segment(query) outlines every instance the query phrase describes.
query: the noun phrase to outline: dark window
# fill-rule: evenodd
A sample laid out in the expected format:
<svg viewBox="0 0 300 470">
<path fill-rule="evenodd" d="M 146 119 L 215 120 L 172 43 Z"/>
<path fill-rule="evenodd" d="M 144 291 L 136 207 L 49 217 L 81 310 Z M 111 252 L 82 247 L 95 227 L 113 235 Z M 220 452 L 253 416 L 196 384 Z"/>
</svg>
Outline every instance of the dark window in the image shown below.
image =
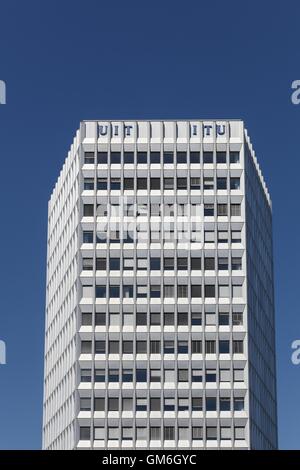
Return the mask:
<svg viewBox="0 0 300 470">
<path fill-rule="evenodd" d="M 242 258 L 232 258 L 231 262 L 231 266 L 232 270 L 241 270 L 242 268 Z"/>
<path fill-rule="evenodd" d="M 138 152 L 137 155 L 137 163 L 140 164 L 146 164 L 147 162 L 147 152 Z"/>
<path fill-rule="evenodd" d="M 192 164 L 196 164 L 200 163 L 200 152 L 191 151 L 190 154 L 190 163 Z"/>
<path fill-rule="evenodd" d="M 122 381 L 125 382 L 133 382 L 133 373 L 132 369 L 123 369 L 122 374 Z"/>
<path fill-rule="evenodd" d="M 111 154 L 110 158 L 111 164 L 120 164 L 121 162 L 121 153 L 119 152 L 111 152 Z"/>
<path fill-rule="evenodd" d="M 228 208 L 227 204 L 217 204 L 217 215 L 220 216 L 227 216 L 228 214 Z"/>
<path fill-rule="evenodd" d="M 220 411 L 230 411 L 230 398 L 224 397 L 220 397 Z"/>
<path fill-rule="evenodd" d="M 153 190 L 160 190 L 160 178 L 151 178 L 150 181 L 150 189 Z"/>
<path fill-rule="evenodd" d="M 108 374 L 108 381 L 111 382 L 119 382 L 119 370 L 117 369 L 109 369 Z"/>
<path fill-rule="evenodd" d="M 95 382 L 105 382 L 105 370 L 103 369 L 95 369 Z"/>
<path fill-rule="evenodd" d="M 124 178 L 124 190 L 133 190 L 134 188 L 134 179 L 132 178 Z"/>
<path fill-rule="evenodd" d="M 153 270 L 160 270 L 160 258 L 150 258 L 150 269 Z"/>
<path fill-rule="evenodd" d="M 202 397 L 192 397 L 192 411 L 202 411 L 203 407 L 202 402 Z"/>
<path fill-rule="evenodd" d="M 83 215 L 86 217 L 90 217 L 94 215 L 94 205 L 92 204 L 84 204 L 84 205 Z"/>
<path fill-rule="evenodd" d="M 93 269 L 93 258 L 83 258 L 82 263 L 82 269 L 86 271 L 92 271 Z"/>
<path fill-rule="evenodd" d="M 218 258 L 218 270 L 228 270 L 228 258 Z"/>
<path fill-rule="evenodd" d="M 91 354 L 92 350 L 92 341 L 81 341 L 81 353 L 84 354 Z"/>
<path fill-rule="evenodd" d="M 206 411 L 216 411 L 216 397 L 206 397 Z"/>
<path fill-rule="evenodd" d="M 174 179 L 172 178 L 164 178 L 164 189 L 167 190 L 173 190 L 174 188 Z"/>
<path fill-rule="evenodd" d="M 229 313 L 227 312 L 219 312 L 219 325 L 229 325 Z"/>
<path fill-rule="evenodd" d="M 136 382 L 147 382 L 147 370 L 145 369 L 136 369 Z"/>
<path fill-rule="evenodd" d="M 90 427 L 80 427 L 80 440 L 90 440 Z"/>
<path fill-rule="evenodd" d="M 98 178 L 97 181 L 97 190 L 106 190 L 107 188 L 107 178 Z"/>
<path fill-rule="evenodd" d="M 150 411 L 160 411 L 161 405 L 161 401 L 159 397 L 156 397 L 152 398 L 151 396 L 150 401 Z"/>
<path fill-rule="evenodd" d="M 110 258 L 109 261 L 109 269 L 112 270 L 118 270 L 119 272 L 120 268 L 120 258 Z"/>
<path fill-rule="evenodd" d="M 178 354 L 188 354 L 188 342 L 186 341 L 178 341 Z"/>
<path fill-rule="evenodd" d="M 95 354 L 105 354 L 106 350 L 105 343 L 105 341 L 95 341 Z"/>
<path fill-rule="evenodd" d="M 134 152 L 124 152 L 124 164 L 133 164 L 134 162 Z"/>
<path fill-rule="evenodd" d="M 205 151 L 203 153 L 203 163 L 206 164 L 212 164 L 213 162 L 213 152 Z"/>
<path fill-rule="evenodd" d="M 92 178 L 85 178 L 84 181 L 84 190 L 94 190 L 94 179 Z"/>
<path fill-rule="evenodd" d="M 177 258 L 177 269 L 180 270 L 187 270 L 188 268 L 188 259 L 186 258 Z"/>
<path fill-rule="evenodd" d="M 191 315 L 191 324 L 194 325 L 201 325 L 202 323 L 202 316 L 201 312 L 192 312 Z"/>
<path fill-rule="evenodd" d="M 215 259 L 211 257 L 206 257 L 204 260 L 204 269 L 207 270 L 214 270 L 215 268 Z"/>
<path fill-rule="evenodd" d="M 230 154 L 230 163 L 233 164 L 238 163 L 240 159 L 239 156 L 239 152 L 237 151 L 231 151 Z"/>
<path fill-rule="evenodd" d="M 216 342 L 213 340 L 206 340 L 205 343 L 205 353 L 208 354 L 215 354 L 216 352 Z"/>
<path fill-rule="evenodd" d="M 220 340 L 219 343 L 219 354 L 229 354 L 230 350 L 230 345 L 228 340 Z"/>
<path fill-rule="evenodd" d="M 243 324 L 243 313 L 239 312 L 233 312 L 232 315 L 232 322 L 234 326 L 238 326 Z"/>
<path fill-rule="evenodd" d="M 174 325 L 174 313 L 164 313 L 164 324 L 165 326 L 170 325 Z"/>
<path fill-rule="evenodd" d="M 177 178 L 177 189 L 187 189 L 187 178 Z"/>
<path fill-rule="evenodd" d="M 153 340 L 151 341 L 150 342 L 150 354 L 160 354 L 161 352 L 161 344 L 159 340 Z M 160 314 L 156 314 L 154 315 L 159 315 L 160 317 Z"/>
<path fill-rule="evenodd" d="M 241 214 L 241 208 L 240 204 L 231 204 L 231 216 L 240 216 Z"/>
<path fill-rule="evenodd" d="M 153 298 L 160 298 L 161 294 L 160 290 L 160 286 L 158 285 L 153 285 L 151 286 L 150 287 L 150 297 Z"/>
<path fill-rule="evenodd" d="M 109 354 L 119 354 L 119 341 L 109 341 L 109 346 L 108 350 Z"/>
<path fill-rule="evenodd" d="M 93 232 L 91 231 L 84 231 L 83 234 L 83 243 L 93 243 Z"/>
<path fill-rule="evenodd" d="M 104 285 L 99 285 L 97 286 L 96 287 L 96 298 L 105 298 L 106 296 L 106 286 Z"/>
<path fill-rule="evenodd" d="M 82 312 L 81 317 L 81 323 L 83 326 L 86 325 L 92 325 L 92 313 Z"/>
<path fill-rule="evenodd" d="M 106 258 L 96 258 L 96 270 L 106 270 Z"/>
<path fill-rule="evenodd" d="M 190 187 L 192 191 L 192 189 L 196 190 L 199 190 L 201 188 L 200 177 L 191 177 L 190 180 Z"/>
<path fill-rule="evenodd" d="M 192 353 L 195 354 L 201 354 L 202 352 L 202 341 L 198 340 L 193 340 L 192 343 Z"/>
<path fill-rule="evenodd" d="M 109 297 L 112 298 L 119 298 L 120 296 L 120 286 L 110 286 L 109 289 Z"/>
<path fill-rule="evenodd" d="M 105 409 L 105 398 L 95 397 L 94 400 L 94 410 L 97 411 L 104 411 Z"/>
<path fill-rule="evenodd" d="M 215 383 L 216 381 L 216 371 L 214 370 L 207 370 L 206 373 L 206 382 L 211 383 Z"/>
<path fill-rule="evenodd" d="M 95 156 L 94 157 L 94 152 L 85 152 L 84 155 L 84 163 L 87 164 L 94 164 L 94 160 Z"/>
<path fill-rule="evenodd" d="M 97 160 L 98 164 L 107 164 L 107 152 L 98 152 L 97 156 Z"/>
<path fill-rule="evenodd" d="M 164 164 L 172 164 L 174 160 L 173 152 L 164 152 L 163 156 L 164 162 Z"/>
<path fill-rule="evenodd" d="M 104 313 L 96 313 L 95 316 L 95 325 L 97 326 L 101 326 L 106 324 L 106 314 Z"/>
<path fill-rule="evenodd" d="M 81 369 L 81 376 L 80 381 L 83 382 L 91 382 L 91 370 L 89 369 Z"/>
<path fill-rule="evenodd" d="M 174 258 L 164 258 L 164 270 L 174 270 Z"/>
<path fill-rule="evenodd" d="M 177 164 L 186 164 L 187 162 L 187 153 L 185 152 L 177 152 Z"/>
<path fill-rule="evenodd" d="M 201 297 L 201 285 L 192 285 L 191 288 L 191 297 L 193 298 L 197 297 Z"/>
<path fill-rule="evenodd" d="M 239 190 L 240 188 L 240 178 L 230 178 L 230 189 L 233 190 Z"/>
<path fill-rule="evenodd" d="M 201 270 L 201 259 L 200 257 L 198 258 L 191 258 L 191 269 L 194 270 Z"/>
<path fill-rule="evenodd" d="M 243 354 L 243 341 L 241 340 L 234 340 L 233 343 L 233 354 Z"/>
<path fill-rule="evenodd" d="M 227 188 L 227 180 L 228 179 L 219 177 L 218 179 L 217 177 L 217 189 L 220 190 L 226 190 Z"/>
<path fill-rule="evenodd" d="M 138 178 L 137 181 L 137 189 L 140 190 L 147 189 L 147 178 Z"/>
<path fill-rule="evenodd" d="M 147 313 L 142 312 L 138 312 L 136 316 L 136 325 L 147 325 Z"/>
<path fill-rule="evenodd" d="M 217 152 L 217 163 L 220 164 L 226 164 L 226 152 Z"/>
<path fill-rule="evenodd" d="M 122 350 L 123 354 L 132 354 L 133 352 L 133 341 L 123 341 L 122 346 Z"/>
<path fill-rule="evenodd" d="M 160 162 L 160 152 L 150 152 L 150 163 L 153 164 L 159 164 Z"/>
<path fill-rule="evenodd" d="M 111 178 L 110 187 L 111 190 L 120 190 L 121 187 L 120 178 Z"/>
<path fill-rule="evenodd" d="M 214 216 L 214 205 L 212 204 L 204 204 L 204 216 Z"/>
</svg>

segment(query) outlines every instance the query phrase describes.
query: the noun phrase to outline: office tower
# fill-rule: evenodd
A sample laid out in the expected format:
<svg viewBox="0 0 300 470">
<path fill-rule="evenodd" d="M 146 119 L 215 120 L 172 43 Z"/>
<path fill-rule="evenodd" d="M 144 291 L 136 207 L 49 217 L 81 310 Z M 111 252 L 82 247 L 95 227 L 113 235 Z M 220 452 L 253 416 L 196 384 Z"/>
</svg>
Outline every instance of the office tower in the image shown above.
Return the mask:
<svg viewBox="0 0 300 470">
<path fill-rule="evenodd" d="M 271 203 L 269 195 L 243 121 L 194 121 L 84 121 L 80 125 L 49 202 L 48 231 L 44 406 L 43 447 L 47 449 L 219 449 L 271 449 L 277 447 L 276 389 Z"/>
</svg>

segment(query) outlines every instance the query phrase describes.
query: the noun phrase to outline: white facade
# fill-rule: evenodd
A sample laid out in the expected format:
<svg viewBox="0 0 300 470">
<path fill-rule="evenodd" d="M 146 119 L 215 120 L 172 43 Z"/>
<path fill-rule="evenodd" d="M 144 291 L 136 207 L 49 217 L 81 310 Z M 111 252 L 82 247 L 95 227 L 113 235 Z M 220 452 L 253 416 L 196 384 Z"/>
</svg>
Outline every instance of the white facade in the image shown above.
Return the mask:
<svg viewBox="0 0 300 470">
<path fill-rule="evenodd" d="M 277 447 L 276 386 L 275 360 L 271 201 L 253 150 L 242 121 L 83 121 L 80 126 L 49 202 L 48 233 L 44 409 L 43 448 L 51 449 L 136 448 L 147 449 L 203 449 L 218 448 L 269 449 Z"/>
</svg>

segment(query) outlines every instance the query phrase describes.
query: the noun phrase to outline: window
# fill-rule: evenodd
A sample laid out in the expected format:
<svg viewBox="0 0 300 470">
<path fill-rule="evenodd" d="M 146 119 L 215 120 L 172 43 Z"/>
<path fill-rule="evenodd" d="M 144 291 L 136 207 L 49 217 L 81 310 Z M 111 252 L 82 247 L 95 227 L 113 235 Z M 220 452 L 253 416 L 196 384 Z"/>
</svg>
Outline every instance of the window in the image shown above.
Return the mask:
<svg viewBox="0 0 300 470">
<path fill-rule="evenodd" d="M 217 180 L 217 190 L 226 190 L 227 188 L 227 178 L 222 177 L 218 177 Z"/>
<path fill-rule="evenodd" d="M 83 243 L 93 243 L 93 232 L 91 231 L 83 231 Z"/>
<path fill-rule="evenodd" d="M 229 313 L 227 312 L 219 312 L 219 324 L 220 326 L 224 326 L 229 325 Z"/>
<path fill-rule="evenodd" d="M 107 178 L 98 178 L 97 181 L 97 190 L 107 190 Z"/>
<path fill-rule="evenodd" d="M 192 369 L 192 382 L 202 382 L 202 370 L 196 369 Z"/>
<path fill-rule="evenodd" d="M 91 409 L 91 401 L 90 397 L 88 398 L 80 398 L 80 410 L 83 411 L 90 411 Z"/>
<path fill-rule="evenodd" d="M 175 440 L 175 428 L 170 426 L 165 426 L 164 429 L 164 440 L 166 441 L 171 440 Z"/>
<path fill-rule="evenodd" d="M 187 178 L 177 178 L 177 188 L 178 190 L 183 189 L 187 189 Z"/>
<path fill-rule="evenodd" d="M 125 411 L 132 411 L 133 409 L 133 399 L 130 397 L 126 397 L 122 399 L 122 410 Z"/>
<path fill-rule="evenodd" d="M 110 285 L 109 288 L 109 298 L 120 298 L 120 286 Z"/>
<path fill-rule="evenodd" d="M 192 312 L 191 315 L 191 324 L 194 325 L 201 325 L 202 323 L 202 316 L 201 312 Z"/>
<path fill-rule="evenodd" d="M 230 382 L 231 380 L 231 378 L 230 369 L 220 369 L 219 373 L 220 377 L 220 382 Z"/>
<path fill-rule="evenodd" d="M 161 428 L 159 427 L 150 427 L 150 440 L 160 440 L 161 438 Z"/>
<path fill-rule="evenodd" d="M 139 382 L 147 382 L 147 370 L 145 369 L 136 369 L 136 381 Z"/>
<path fill-rule="evenodd" d="M 92 204 L 84 204 L 83 209 L 83 216 L 86 217 L 92 217 L 94 214 L 94 205 Z"/>
<path fill-rule="evenodd" d="M 213 284 L 206 284 L 204 287 L 204 297 L 207 298 L 212 298 L 216 296 L 215 287 L 215 285 Z"/>
<path fill-rule="evenodd" d="M 147 190 L 147 178 L 138 178 L 137 181 L 137 189 L 140 190 Z"/>
<path fill-rule="evenodd" d="M 100 313 L 96 312 L 95 317 L 95 324 L 96 326 L 105 325 L 106 323 L 106 314 L 104 313 Z"/>
<path fill-rule="evenodd" d="M 178 312 L 177 320 L 178 326 L 183 325 L 188 325 L 188 313 L 186 312 Z"/>
<path fill-rule="evenodd" d="M 80 440 L 90 440 L 90 427 L 80 427 Z"/>
<path fill-rule="evenodd" d="M 218 268 L 219 272 L 221 270 L 226 270 L 227 272 L 228 268 L 228 258 L 218 258 Z"/>
<path fill-rule="evenodd" d="M 158 285 L 151 285 L 150 288 L 150 297 L 153 298 L 160 298 L 161 295 L 160 290 L 160 286 Z"/>
<path fill-rule="evenodd" d="M 137 163 L 140 164 L 147 164 L 147 152 L 137 152 Z"/>
<path fill-rule="evenodd" d="M 136 430 L 136 439 L 139 440 L 147 440 L 147 427 L 137 427 Z"/>
<path fill-rule="evenodd" d="M 164 343 L 164 354 L 174 354 L 175 350 L 174 349 L 174 341 L 172 340 L 165 340 Z"/>
<path fill-rule="evenodd" d="M 150 382 L 161 382 L 161 373 L 160 369 L 151 369 L 150 372 Z"/>
<path fill-rule="evenodd" d="M 174 286 L 170 285 L 165 285 L 164 288 L 164 298 L 174 298 Z"/>
<path fill-rule="evenodd" d="M 188 398 L 180 397 L 178 399 L 178 411 L 188 411 L 189 409 L 189 400 Z"/>
<path fill-rule="evenodd" d="M 92 313 L 90 313 L 82 312 L 81 317 L 81 325 L 84 326 L 92 325 Z"/>
<path fill-rule="evenodd" d="M 204 242 L 207 243 L 214 243 L 215 239 L 215 235 L 214 231 L 205 231 L 204 234 Z"/>
<path fill-rule="evenodd" d="M 206 372 L 206 379 L 205 377 L 206 383 L 216 383 L 216 370 L 212 369 L 207 369 Z"/>
<path fill-rule="evenodd" d="M 150 354 L 160 354 L 161 350 L 161 345 L 159 340 L 151 340 L 150 343 Z M 158 315 L 160 315 L 159 313 Z"/>
<path fill-rule="evenodd" d="M 241 232 L 239 231 L 231 231 L 231 243 L 241 243 Z"/>
<path fill-rule="evenodd" d="M 98 152 L 97 155 L 97 163 L 100 164 L 107 164 L 107 152 Z"/>
<path fill-rule="evenodd" d="M 188 286 L 186 285 L 178 285 L 177 288 L 177 297 L 179 298 L 183 298 L 188 297 Z"/>
<path fill-rule="evenodd" d="M 137 327 L 139 325 L 147 325 L 147 313 L 143 312 L 137 312 L 136 319 L 136 323 Z"/>
<path fill-rule="evenodd" d="M 234 369 L 234 382 L 243 382 L 244 380 L 244 370 L 242 369 Z"/>
<path fill-rule="evenodd" d="M 174 188 L 174 179 L 172 178 L 164 178 L 164 189 L 167 190 L 173 190 Z"/>
<path fill-rule="evenodd" d="M 220 436 L 221 440 L 231 440 L 231 428 L 228 426 L 222 426 L 220 429 Z"/>
<path fill-rule="evenodd" d="M 164 162 L 164 164 L 172 164 L 174 159 L 173 152 L 164 152 L 163 156 Z"/>
<path fill-rule="evenodd" d="M 133 382 L 133 373 L 132 369 L 123 369 L 122 372 L 122 381 L 125 382 Z"/>
<path fill-rule="evenodd" d="M 121 162 L 121 153 L 119 152 L 111 152 L 110 159 L 111 164 L 120 164 Z"/>
<path fill-rule="evenodd" d="M 233 312 L 232 315 L 232 322 L 233 326 L 238 326 L 243 325 L 243 313 L 239 312 Z"/>
<path fill-rule="evenodd" d="M 110 258 L 109 261 L 109 268 L 112 272 L 112 270 L 116 270 L 119 271 L 120 269 L 120 258 Z"/>
<path fill-rule="evenodd" d="M 190 189 L 193 190 L 200 190 L 201 186 L 200 181 L 200 177 L 191 177 L 190 180 Z"/>
<path fill-rule="evenodd" d="M 218 231 L 218 243 L 223 243 L 227 244 L 228 242 L 228 232 L 226 231 Z"/>
<path fill-rule="evenodd" d="M 203 163 L 206 164 L 213 164 L 213 152 L 208 151 L 204 151 L 203 154 Z"/>
<path fill-rule="evenodd" d="M 244 350 L 243 352 L 243 341 L 241 340 L 234 340 L 233 343 L 233 354 L 243 354 Z"/>
<path fill-rule="evenodd" d="M 164 372 L 164 382 L 173 383 L 175 382 L 175 370 L 171 369 L 165 369 Z"/>
<path fill-rule="evenodd" d="M 174 270 L 174 258 L 164 258 L 164 270 Z"/>
<path fill-rule="evenodd" d="M 244 440 L 245 438 L 245 428 L 243 427 L 237 427 L 237 425 L 234 429 L 234 436 L 235 440 Z"/>
<path fill-rule="evenodd" d="M 237 258 L 232 258 L 231 263 L 231 269 L 234 270 L 241 270 L 242 268 L 242 258 L 236 257 Z"/>
<path fill-rule="evenodd" d="M 122 440 L 132 440 L 133 438 L 133 428 L 131 427 L 122 427 Z"/>
<path fill-rule="evenodd" d="M 106 286 L 104 285 L 99 285 L 97 286 L 96 287 L 96 298 L 105 298 L 106 296 Z"/>
<path fill-rule="evenodd" d="M 230 403 L 230 398 L 228 397 L 220 397 L 220 411 L 230 411 L 231 408 Z"/>
<path fill-rule="evenodd" d="M 92 350 L 92 341 L 81 341 L 81 353 L 84 354 L 91 354 Z"/>
<path fill-rule="evenodd" d="M 134 262 L 133 258 L 123 258 L 123 269 L 126 270 L 132 270 L 134 266 Z"/>
<path fill-rule="evenodd" d="M 105 349 L 105 341 L 95 341 L 95 354 L 105 354 L 106 350 Z"/>
<path fill-rule="evenodd" d="M 187 341 L 179 340 L 178 341 L 178 354 L 188 354 L 188 343 Z"/>
<path fill-rule="evenodd" d="M 170 325 L 174 325 L 174 313 L 164 313 L 164 326 Z"/>
<path fill-rule="evenodd" d="M 242 397 L 234 397 L 234 411 L 244 411 L 245 408 L 244 403 L 244 398 Z"/>
<path fill-rule="evenodd" d="M 192 343 L 192 354 L 201 354 L 202 352 L 202 341 L 200 340 L 193 340 Z"/>
<path fill-rule="evenodd" d="M 188 369 L 178 369 L 178 382 L 188 382 Z"/>
<path fill-rule="evenodd" d="M 231 210 L 230 208 L 231 212 L 231 216 L 240 216 L 241 214 L 241 205 L 239 204 L 231 204 Z"/>
<path fill-rule="evenodd" d="M 113 190 L 120 190 L 121 188 L 120 178 L 111 178 L 110 185 L 110 189 Z"/>
<path fill-rule="evenodd" d="M 206 397 L 206 411 L 216 411 L 217 406 L 216 405 L 216 397 Z"/>
<path fill-rule="evenodd" d="M 215 270 L 215 259 L 211 257 L 206 257 L 204 260 L 204 269 L 207 270 Z"/>
<path fill-rule="evenodd" d="M 132 354 L 133 352 L 133 341 L 123 341 L 122 346 L 123 355 L 124 354 Z"/>
<path fill-rule="evenodd" d="M 214 190 L 214 179 L 211 177 L 204 177 L 203 186 L 204 184 L 204 190 Z"/>
<path fill-rule="evenodd" d="M 97 271 L 101 271 L 106 270 L 106 258 L 96 258 L 96 269 Z"/>
<path fill-rule="evenodd" d="M 204 216 L 208 216 L 213 217 L 214 215 L 214 205 L 212 204 L 204 204 Z"/>
<path fill-rule="evenodd" d="M 84 190 L 94 190 L 94 179 L 92 178 L 84 178 Z"/>
<path fill-rule="evenodd" d="M 81 376 L 80 381 L 83 382 L 91 382 L 91 370 L 89 369 L 81 369 Z"/>
<path fill-rule="evenodd" d="M 240 158 L 239 153 L 238 151 L 230 151 L 230 164 L 234 164 L 239 163 Z"/>
<path fill-rule="evenodd" d="M 95 156 L 94 157 L 94 152 L 84 152 L 84 164 L 94 164 L 94 160 Z"/>
<path fill-rule="evenodd" d="M 216 352 L 216 342 L 213 340 L 206 340 L 205 343 L 205 353 L 208 354 L 215 354 Z"/>
<path fill-rule="evenodd" d="M 133 164 L 134 162 L 134 152 L 124 152 L 124 164 Z"/>
<path fill-rule="evenodd" d="M 118 440 L 119 438 L 119 428 L 117 427 L 109 427 L 108 430 L 108 439 L 111 440 Z"/>
<path fill-rule="evenodd" d="M 103 369 L 95 369 L 94 375 L 95 373 L 94 378 L 95 382 L 99 383 L 101 382 L 105 382 L 105 370 Z"/>
<path fill-rule="evenodd" d="M 178 430 L 178 440 L 188 440 L 189 438 L 189 428 L 187 427 L 179 427 Z"/>
<path fill-rule="evenodd" d="M 150 163 L 153 164 L 159 164 L 160 162 L 160 152 L 155 151 L 151 151 L 153 152 L 150 152 Z"/>
<path fill-rule="evenodd" d="M 147 258 L 137 258 L 137 269 L 140 270 L 147 270 L 148 266 L 148 262 Z"/>
<path fill-rule="evenodd" d="M 227 204 L 217 204 L 217 215 L 220 216 L 227 216 L 228 214 L 228 208 Z"/>
<path fill-rule="evenodd" d="M 101 397 L 95 397 L 94 402 L 94 410 L 97 411 L 105 411 L 105 399 L 104 397 L 100 398 Z"/>
<path fill-rule="evenodd" d="M 192 285 L 191 288 L 191 297 L 194 298 L 200 298 L 201 296 L 201 285 Z"/>
<path fill-rule="evenodd" d="M 187 162 L 187 153 L 182 151 L 178 152 L 177 153 L 177 164 L 186 164 Z"/>
<path fill-rule="evenodd" d="M 219 285 L 219 297 L 222 298 L 229 298 L 229 286 L 227 285 Z"/>
<path fill-rule="evenodd" d="M 160 178 L 151 178 L 150 181 L 150 189 L 153 190 L 160 190 Z"/>
<path fill-rule="evenodd" d="M 134 190 L 134 179 L 132 178 L 124 178 L 124 190 Z"/>
<path fill-rule="evenodd" d="M 108 381 L 111 382 L 119 382 L 119 370 L 117 369 L 109 369 L 108 374 Z"/>
<path fill-rule="evenodd" d="M 160 325 L 160 313 L 151 312 L 150 315 L 150 325 Z"/>
<path fill-rule="evenodd" d="M 82 269 L 86 271 L 92 271 L 93 269 L 93 258 L 83 258 L 82 263 Z"/>
<path fill-rule="evenodd" d="M 124 285 L 123 288 L 123 298 L 133 298 L 133 286 L 131 285 Z"/>
<path fill-rule="evenodd" d="M 160 258 L 150 258 L 150 270 L 160 270 Z"/>
<path fill-rule="evenodd" d="M 139 354 L 147 354 L 147 341 L 136 341 L 136 353 Z"/>
<path fill-rule="evenodd" d="M 109 341 L 109 354 L 119 354 L 119 341 Z M 104 344 L 104 341 L 103 342 Z"/>
<path fill-rule="evenodd" d="M 200 152 L 192 151 L 190 153 L 190 163 L 193 164 L 199 164 L 200 162 Z"/>
<path fill-rule="evenodd" d="M 188 268 L 188 259 L 186 258 L 177 258 L 177 269 L 180 270 L 187 270 Z"/>
<path fill-rule="evenodd" d="M 240 178 L 236 178 L 232 177 L 230 179 L 230 189 L 233 190 L 239 190 L 240 188 Z"/>
<path fill-rule="evenodd" d="M 202 397 L 192 397 L 192 411 L 201 411 L 203 410 Z"/>
<path fill-rule="evenodd" d="M 219 354 L 229 354 L 230 352 L 230 345 L 229 340 L 219 340 Z"/>
<path fill-rule="evenodd" d="M 160 397 L 151 397 L 150 400 L 150 411 L 160 411 L 161 407 L 161 401 Z"/>
<path fill-rule="evenodd" d="M 232 288 L 232 297 L 243 297 L 243 285 L 233 285 Z"/>
<path fill-rule="evenodd" d="M 192 256 L 191 261 L 191 270 L 201 270 L 201 260 L 200 256 L 199 258 L 193 258 Z"/>
<path fill-rule="evenodd" d="M 217 438 L 217 427 L 207 427 L 206 430 L 206 439 L 209 440 L 216 440 Z"/>
<path fill-rule="evenodd" d="M 226 164 L 226 152 L 222 152 L 220 151 L 216 153 L 217 160 L 217 164 Z"/>
</svg>

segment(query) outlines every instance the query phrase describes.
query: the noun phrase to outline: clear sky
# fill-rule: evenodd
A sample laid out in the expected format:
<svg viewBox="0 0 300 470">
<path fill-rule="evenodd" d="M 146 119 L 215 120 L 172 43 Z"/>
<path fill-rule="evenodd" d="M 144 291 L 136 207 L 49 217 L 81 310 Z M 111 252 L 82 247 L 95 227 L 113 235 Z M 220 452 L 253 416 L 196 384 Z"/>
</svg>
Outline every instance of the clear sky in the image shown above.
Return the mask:
<svg viewBox="0 0 300 470">
<path fill-rule="evenodd" d="M 48 199 L 76 130 L 81 119 L 214 118 L 241 118 L 245 120 L 273 200 L 277 333 L 279 437 L 281 448 L 300 448 L 300 404 L 299 399 L 300 367 L 291 364 L 291 341 L 300 339 L 299 280 L 299 186 L 300 106 L 291 104 L 291 82 L 300 78 L 300 4 L 296 1 L 274 2 L 251 1 L 153 0 L 149 1 L 57 0 L 2 0 L 0 7 L 0 79 L 7 83 L 7 105 L 0 105 L 1 211 L 1 289 L 0 338 L 7 344 L 7 366 L 0 365 L 0 448 L 41 448 L 41 438 L 47 204 Z"/>
</svg>

